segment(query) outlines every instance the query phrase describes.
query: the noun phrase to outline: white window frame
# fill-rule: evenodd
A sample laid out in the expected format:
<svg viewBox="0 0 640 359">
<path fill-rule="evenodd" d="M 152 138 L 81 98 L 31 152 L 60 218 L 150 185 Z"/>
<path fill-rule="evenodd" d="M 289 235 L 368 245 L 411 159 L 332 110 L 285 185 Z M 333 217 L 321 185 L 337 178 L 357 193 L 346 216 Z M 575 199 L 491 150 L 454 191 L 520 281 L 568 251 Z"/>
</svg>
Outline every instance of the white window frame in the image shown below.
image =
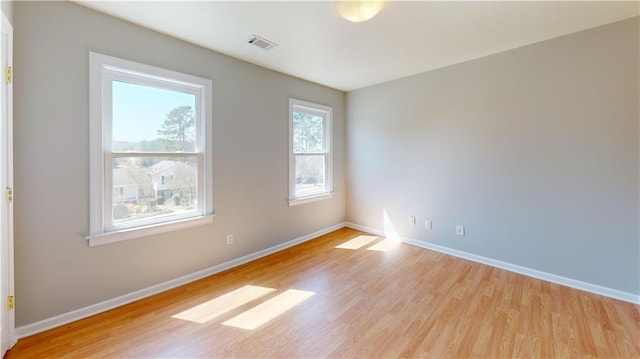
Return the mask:
<svg viewBox="0 0 640 359">
<path fill-rule="evenodd" d="M 288 199 L 289 206 L 293 206 L 310 202 L 331 198 L 333 195 L 333 176 L 332 143 L 332 107 L 296 99 L 290 97 L 289 102 L 289 201 Z M 324 118 L 324 152 L 318 153 L 313 153 L 313 155 L 325 155 L 325 191 L 321 193 L 307 196 L 296 196 L 295 189 L 296 182 L 295 173 L 295 154 L 299 155 L 302 153 L 294 153 L 293 142 L 293 112 L 304 112 L 315 115 L 320 116 Z"/>
<path fill-rule="evenodd" d="M 210 223 L 213 217 L 212 154 L 212 81 L 207 79 L 101 54 L 90 51 L 89 57 L 90 67 L 90 221 L 90 234 L 87 238 L 90 246 L 100 245 Z M 112 84 L 115 80 L 193 94 L 196 98 L 196 106 L 194 110 L 197 136 L 194 152 L 178 153 L 138 153 L 134 152 L 118 153 L 112 152 Z M 139 220 L 132 224 L 114 224 L 112 218 L 112 176 L 113 172 L 112 159 L 121 156 L 134 157 L 138 156 L 171 157 L 197 157 L 197 199 L 195 211 L 187 214 L 169 216 L 162 219 L 156 218 L 149 221 Z"/>
</svg>

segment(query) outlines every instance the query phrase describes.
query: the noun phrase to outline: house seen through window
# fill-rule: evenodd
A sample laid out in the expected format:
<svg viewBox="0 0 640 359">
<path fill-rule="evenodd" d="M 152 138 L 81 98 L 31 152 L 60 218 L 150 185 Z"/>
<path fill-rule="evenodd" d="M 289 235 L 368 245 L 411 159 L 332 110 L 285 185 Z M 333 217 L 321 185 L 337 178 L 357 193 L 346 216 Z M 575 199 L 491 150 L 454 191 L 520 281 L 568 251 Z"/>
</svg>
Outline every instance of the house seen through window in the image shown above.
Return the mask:
<svg viewBox="0 0 640 359">
<path fill-rule="evenodd" d="M 193 152 L 195 148 L 195 120 L 194 115 L 195 95 L 118 81 L 114 81 L 112 89 L 113 107 L 113 123 L 112 150 L 114 155 L 113 162 L 113 187 L 123 194 L 113 198 L 112 208 L 113 222 L 118 223 L 175 214 L 193 212 L 197 203 L 197 156 Z M 189 156 L 173 157 L 165 156 L 176 152 L 193 154 Z M 167 181 L 170 176 L 175 176 L 177 180 Z M 128 153 L 145 154 L 132 156 Z"/>
</svg>

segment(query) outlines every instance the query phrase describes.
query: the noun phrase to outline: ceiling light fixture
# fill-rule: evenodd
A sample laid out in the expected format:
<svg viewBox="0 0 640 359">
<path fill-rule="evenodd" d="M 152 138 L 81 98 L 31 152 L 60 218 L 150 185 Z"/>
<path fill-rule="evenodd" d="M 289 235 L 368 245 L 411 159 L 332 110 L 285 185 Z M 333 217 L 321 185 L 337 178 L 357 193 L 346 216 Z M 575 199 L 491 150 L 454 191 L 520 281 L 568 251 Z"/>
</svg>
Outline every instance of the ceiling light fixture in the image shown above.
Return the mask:
<svg viewBox="0 0 640 359">
<path fill-rule="evenodd" d="M 386 0 L 336 0 L 335 5 L 336 11 L 345 19 L 352 22 L 363 22 L 372 18 L 378 14 L 384 6 Z"/>
</svg>

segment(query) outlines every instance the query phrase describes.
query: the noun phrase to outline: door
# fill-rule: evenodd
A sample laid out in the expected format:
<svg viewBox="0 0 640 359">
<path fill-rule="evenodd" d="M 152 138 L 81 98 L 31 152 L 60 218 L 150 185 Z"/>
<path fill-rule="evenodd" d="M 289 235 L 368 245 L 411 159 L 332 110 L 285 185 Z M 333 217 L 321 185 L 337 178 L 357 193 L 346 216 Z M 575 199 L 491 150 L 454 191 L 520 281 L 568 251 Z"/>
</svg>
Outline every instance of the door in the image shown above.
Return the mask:
<svg viewBox="0 0 640 359">
<path fill-rule="evenodd" d="M 0 93 L 0 225 L 0 351 L 3 355 L 15 342 L 14 332 L 15 318 L 13 307 L 13 180 L 12 128 L 13 116 L 12 58 L 13 30 L 7 18 L 2 13 L 1 26 L 0 49 L 0 63 L 2 71 L 2 77 Z"/>
</svg>

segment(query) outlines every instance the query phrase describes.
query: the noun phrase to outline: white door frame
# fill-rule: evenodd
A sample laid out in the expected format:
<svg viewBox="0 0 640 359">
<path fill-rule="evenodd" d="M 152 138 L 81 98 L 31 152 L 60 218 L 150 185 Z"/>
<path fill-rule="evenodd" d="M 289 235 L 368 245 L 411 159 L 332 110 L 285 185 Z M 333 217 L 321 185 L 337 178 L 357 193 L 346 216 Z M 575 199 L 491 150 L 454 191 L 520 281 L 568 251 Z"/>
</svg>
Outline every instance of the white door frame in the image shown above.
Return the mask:
<svg viewBox="0 0 640 359">
<path fill-rule="evenodd" d="M 9 198 L 7 190 L 11 189 L 11 197 L 13 197 L 13 95 L 12 72 L 10 76 L 11 80 L 7 79 L 6 71 L 7 67 L 13 68 L 13 28 L 3 12 L 1 18 L 0 57 L 2 76 L 0 96 L 1 97 L 0 116 L 0 193 L 4 190 L 6 194 L 0 194 L 0 334 L 0 351 L 2 355 L 15 344 L 15 310 L 8 307 L 8 298 L 14 296 L 14 262 L 13 252 L 14 248 L 13 235 L 13 200 Z"/>
</svg>

